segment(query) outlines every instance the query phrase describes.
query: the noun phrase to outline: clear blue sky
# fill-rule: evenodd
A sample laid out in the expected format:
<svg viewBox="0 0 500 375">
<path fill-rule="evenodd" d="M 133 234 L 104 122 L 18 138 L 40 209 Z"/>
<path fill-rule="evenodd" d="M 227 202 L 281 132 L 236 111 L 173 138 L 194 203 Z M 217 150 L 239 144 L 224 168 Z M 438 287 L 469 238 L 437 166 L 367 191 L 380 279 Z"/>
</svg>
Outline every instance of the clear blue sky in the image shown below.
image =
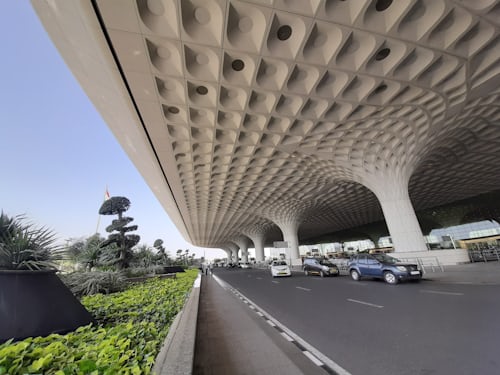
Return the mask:
<svg viewBox="0 0 500 375">
<path fill-rule="evenodd" d="M 124 196 L 131 200 L 131 207 L 126 214 L 133 217 L 143 244 L 152 245 L 156 238 L 164 239 L 165 246 L 173 255 L 177 249 L 189 249 L 202 257 L 204 249 L 194 247 L 184 240 L 163 209 L 74 78 L 50 40 L 32 8 L 28 0 L 3 1 L 0 16 L 0 34 L 2 50 L 0 61 L 0 209 L 10 216 L 24 214 L 34 222 L 52 229 L 61 240 L 90 236 L 95 232 L 98 221 L 98 210 L 103 200 L 106 186 L 112 196 Z M 104 228 L 111 222 L 112 217 L 102 215 L 98 232 L 107 235 Z M 223 250 L 206 249 L 206 258 L 225 257 Z"/>
</svg>

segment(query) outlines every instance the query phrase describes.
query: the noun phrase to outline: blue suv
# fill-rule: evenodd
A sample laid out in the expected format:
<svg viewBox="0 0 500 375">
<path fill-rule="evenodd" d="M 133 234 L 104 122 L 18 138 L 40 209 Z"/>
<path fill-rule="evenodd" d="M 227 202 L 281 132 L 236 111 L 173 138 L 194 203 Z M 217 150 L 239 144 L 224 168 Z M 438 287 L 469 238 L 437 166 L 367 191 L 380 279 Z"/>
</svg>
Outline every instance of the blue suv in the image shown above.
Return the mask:
<svg viewBox="0 0 500 375">
<path fill-rule="evenodd" d="M 410 280 L 420 281 L 422 277 L 422 273 L 417 264 L 402 263 L 397 259 L 382 253 L 378 254 L 358 254 L 353 256 L 348 263 L 348 270 L 353 280 L 358 281 L 363 277 L 379 278 L 390 284 L 397 284 L 399 281 Z"/>
</svg>

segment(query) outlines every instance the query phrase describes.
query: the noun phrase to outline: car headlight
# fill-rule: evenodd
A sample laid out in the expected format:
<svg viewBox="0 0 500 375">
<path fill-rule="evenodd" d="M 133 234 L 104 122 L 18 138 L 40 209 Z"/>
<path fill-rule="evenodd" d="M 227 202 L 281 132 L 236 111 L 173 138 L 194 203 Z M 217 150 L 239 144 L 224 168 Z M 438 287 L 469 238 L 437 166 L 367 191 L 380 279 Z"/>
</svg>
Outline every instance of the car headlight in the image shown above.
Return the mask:
<svg viewBox="0 0 500 375">
<path fill-rule="evenodd" d="M 406 267 L 402 266 L 396 266 L 396 268 L 400 271 L 406 272 L 407 271 Z"/>
</svg>

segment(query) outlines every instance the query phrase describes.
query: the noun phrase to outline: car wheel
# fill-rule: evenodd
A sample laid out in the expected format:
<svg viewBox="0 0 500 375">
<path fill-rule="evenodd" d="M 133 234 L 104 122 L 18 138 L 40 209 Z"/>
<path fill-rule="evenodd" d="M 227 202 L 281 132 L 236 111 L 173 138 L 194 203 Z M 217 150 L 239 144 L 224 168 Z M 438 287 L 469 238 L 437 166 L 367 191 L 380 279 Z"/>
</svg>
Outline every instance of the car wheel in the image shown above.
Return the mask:
<svg viewBox="0 0 500 375">
<path fill-rule="evenodd" d="M 358 281 L 360 280 L 360 276 L 359 272 L 355 270 L 351 270 L 350 273 L 351 276 L 354 281 Z"/>
<path fill-rule="evenodd" d="M 304 270 L 305 277 L 306 276 L 310 275 L 308 274 L 310 273 L 306 270 Z"/>
<path fill-rule="evenodd" d="M 384 281 L 388 283 L 389 284 L 394 285 L 398 283 L 398 279 L 397 278 L 392 272 L 388 271 L 387 271 L 383 273 Z"/>
<path fill-rule="evenodd" d="M 320 272 L 320 276 L 323 277 L 325 277 L 325 275 L 324 271 L 321 270 Z"/>
</svg>

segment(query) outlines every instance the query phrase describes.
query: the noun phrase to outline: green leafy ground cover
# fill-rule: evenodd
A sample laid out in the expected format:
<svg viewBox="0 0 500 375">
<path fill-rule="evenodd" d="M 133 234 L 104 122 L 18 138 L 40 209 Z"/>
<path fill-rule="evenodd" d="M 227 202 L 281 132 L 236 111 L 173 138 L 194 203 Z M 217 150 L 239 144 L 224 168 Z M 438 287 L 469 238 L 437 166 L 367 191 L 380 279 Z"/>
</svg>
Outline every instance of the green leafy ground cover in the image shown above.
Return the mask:
<svg viewBox="0 0 500 375">
<path fill-rule="evenodd" d="M 175 316 L 182 308 L 198 272 L 197 270 L 191 270 L 178 275 L 176 279 L 154 279 L 141 284 L 137 284 L 122 292 L 106 295 L 99 294 L 82 298 L 82 302 L 97 320 L 98 325 L 81 327 L 75 331 L 64 335 L 53 334 L 46 337 L 29 338 L 15 343 L 8 342 L 0 345 L 0 374 L 53 374 L 57 375 L 80 374 L 150 374 L 156 356 Z"/>
</svg>

